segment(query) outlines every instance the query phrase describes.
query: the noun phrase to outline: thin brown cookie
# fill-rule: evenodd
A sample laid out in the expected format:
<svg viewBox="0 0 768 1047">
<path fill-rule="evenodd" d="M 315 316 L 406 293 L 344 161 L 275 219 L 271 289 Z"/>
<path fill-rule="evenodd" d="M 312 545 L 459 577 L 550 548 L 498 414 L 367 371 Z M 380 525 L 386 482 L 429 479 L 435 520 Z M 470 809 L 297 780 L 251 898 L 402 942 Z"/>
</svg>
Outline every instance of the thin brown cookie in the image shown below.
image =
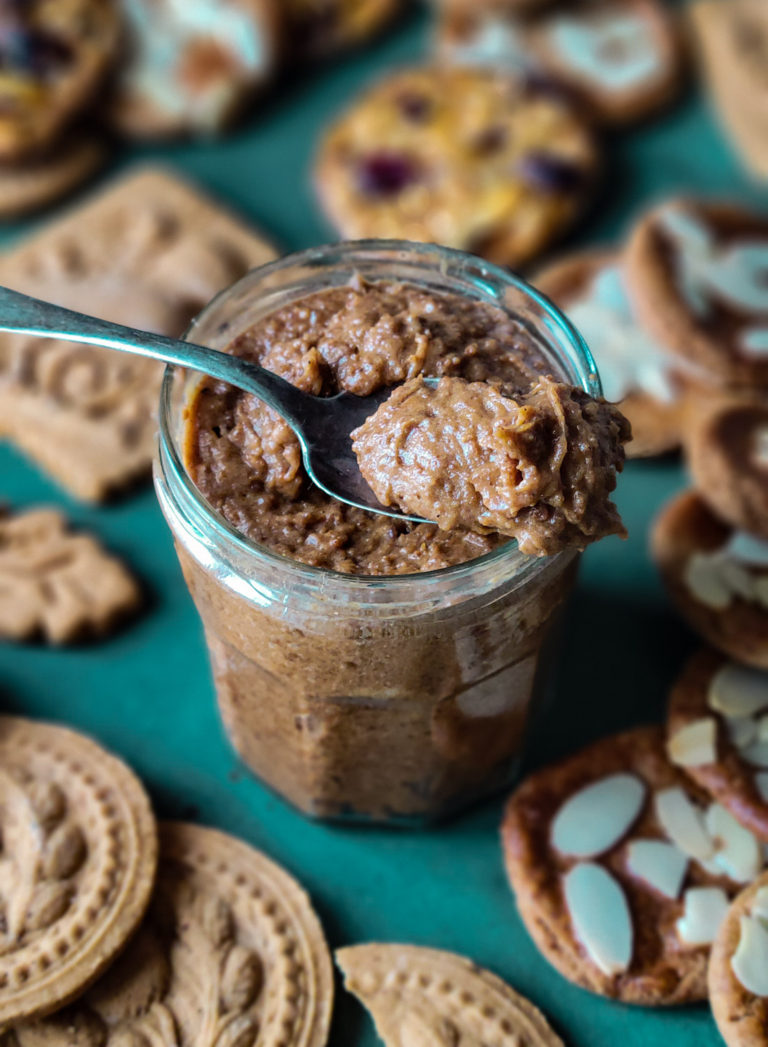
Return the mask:
<svg viewBox="0 0 768 1047">
<path fill-rule="evenodd" d="M 593 187 L 599 164 L 598 152 L 588 127 L 565 101 L 491 69 L 425 67 L 392 74 L 365 94 L 326 134 L 316 164 L 316 184 L 323 207 L 339 232 L 347 238 L 383 237 L 433 242 L 478 253 L 498 263 L 516 266 L 525 263 L 561 235 L 582 210 Z"/>
<path fill-rule="evenodd" d="M 288 63 L 292 64 L 307 56 L 315 58 L 329 57 L 353 47 L 359 46 L 369 40 L 394 19 L 403 6 L 402 0 L 283 0 L 291 53 L 288 57 Z"/>
<path fill-rule="evenodd" d="M 142 919 L 152 889 L 157 859 L 156 828 L 149 801 L 139 781 L 122 762 L 82 735 L 61 727 L 9 717 L 0 717 L 0 817 L 3 847 L 0 859 L 0 886 L 3 913 L 0 964 L 0 1026 L 50 1012 L 76 997 L 107 968 Z"/>
<path fill-rule="evenodd" d="M 651 531 L 651 551 L 668 591 L 679 611 L 693 629 L 710 644 L 735 660 L 768 670 L 768 543 L 734 529 L 720 521 L 697 492 L 689 491 L 678 495 L 665 505 L 656 518 Z"/>
<path fill-rule="evenodd" d="M 107 554 L 96 539 L 89 535 L 70 532 L 64 515 L 53 509 L 38 509 L 11 516 L 0 513 L 0 637 L 15 640 L 26 640 L 41 636 L 51 644 L 62 644 L 106 634 L 140 606 L 142 599 L 140 587 L 120 561 Z"/>
<path fill-rule="evenodd" d="M 650 1005 L 678 1004 L 705 998 L 707 954 L 731 895 L 762 868 L 761 844 L 716 803 L 707 807 L 708 796 L 667 760 L 662 729 L 648 726 L 603 739 L 559 763 L 532 774 L 511 797 L 502 824 L 502 840 L 507 870 L 522 919 L 543 956 L 565 977 L 588 990 L 631 1003 Z"/>
<path fill-rule="evenodd" d="M 762 840 L 768 842 L 768 733 L 760 718 L 768 711 L 768 672 L 738 665 L 715 651 L 704 649 L 691 658 L 671 691 L 667 720 L 667 742 L 670 755 L 698 785 L 714 797 L 743 825 Z"/>
<path fill-rule="evenodd" d="M 82 999 L 56 1016 L 16 1028 L 1 1047 L 72 1047 L 72 1029 L 78 1032 L 77 1047 L 102 1047 L 107 1043 L 232 1047 L 321 1047 L 327 1040 L 333 997 L 333 978 L 331 962 L 320 924 L 303 889 L 282 868 L 243 842 L 215 830 L 170 821 L 160 826 L 160 861 L 156 888 L 146 917 L 136 937 L 118 961 Z"/>
<path fill-rule="evenodd" d="M 460 1044 L 464 1047 L 509 1044 L 518 1047 L 563 1047 L 562 1042 L 536 1007 L 495 975 L 462 956 L 439 950 L 409 945 L 373 943 L 342 948 L 336 952 L 336 959 L 345 976 L 345 987 L 359 998 L 372 1014 L 378 1034 L 387 1047 L 427 1047 L 439 1044 Z"/>
<path fill-rule="evenodd" d="M 708 373 L 716 375 L 728 385 L 768 386 L 768 216 L 753 213 L 735 205 L 677 198 L 655 208 L 638 223 L 631 236 L 625 254 L 627 282 L 640 322 L 664 345 Z"/>
<path fill-rule="evenodd" d="M 0 167 L 0 219 L 12 219 L 42 208 L 64 196 L 91 177 L 104 161 L 107 154 L 103 143 L 92 137 L 82 134 L 73 134 L 63 142 L 56 145 L 51 153 L 30 159 L 21 164 Z"/>
<path fill-rule="evenodd" d="M 0 284 L 119 323 L 177 337 L 213 295 L 244 275 L 251 268 L 274 258 L 274 250 L 261 235 L 182 180 L 153 168 L 136 170 L 0 257 Z M 5 334 L 0 337 L 0 435 L 12 440 L 76 497 L 100 501 L 149 474 L 156 438 L 156 413 L 163 367 L 148 359 L 74 343 Z"/>
<path fill-rule="evenodd" d="M 712 949 L 708 977 L 710 1003 L 718 1029 L 728 1047 L 764 1047 L 768 1042 L 768 986 L 766 979 L 768 968 L 768 872 L 764 874 L 734 899 Z"/>
</svg>

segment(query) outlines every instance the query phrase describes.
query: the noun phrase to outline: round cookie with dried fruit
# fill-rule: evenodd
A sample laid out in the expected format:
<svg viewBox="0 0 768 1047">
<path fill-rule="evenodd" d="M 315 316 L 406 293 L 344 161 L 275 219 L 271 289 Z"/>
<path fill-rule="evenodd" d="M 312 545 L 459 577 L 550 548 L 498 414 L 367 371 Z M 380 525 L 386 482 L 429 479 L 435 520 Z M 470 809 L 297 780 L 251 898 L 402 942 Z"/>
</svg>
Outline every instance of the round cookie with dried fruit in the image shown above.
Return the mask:
<svg viewBox="0 0 768 1047">
<path fill-rule="evenodd" d="M 101 166 L 106 159 L 107 153 L 103 143 L 85 133 L 71 133 L 50 152 L 30 158 L 22 163 L 0 166 L 0 219 L 15 218 L 44 207 L 72 191 L 92 176 Z"/>
<path fill-rule="evenodd" d="M 651 553 L 672 600 L 689 625 L 710 644 L 737 661 L 768 670 L 768 542 L 726 524 L 716 517 L 698 492 L 688 491 L 675 496 L 658 514 L 651 531 Z"/>
<path fill-rule="evenodd" d="M 156 826 L 148 799 L 139 781 L 122 762 L 82 735 L 61 727 L 9 717 L 0 717 L 0 830 L 3 836 L 0 869 L 4 942 L 0 959 L 0 1027 L 50 1012 L 76 997 L 108 967 L 138 926 L 150 898 L 157 862 Z"/>
<path fill-rule="evenodd" d="M 582 335 L 595 358 L 606 399 L 617 404 L 631 423 L 632 439 L 627 448 L 628 457 L 646 457 L 673 451 L 680 443 L 684 416 L 683 391 L 679 373 L 686 365 L 652 337 L 637 321 L 626 288 L 620 255 L 617 251 L 595 249 L 578 253 L 543 270 L 531 281 L 564 312 Z"/>
<path fill-rule="evenodd" d="M 396 238 L 432 242 L 475 252 L 503 265 L 520 266 L 555 240 L 580 214 L 593 187 L 599 166 L 599 155 L 590 130 L 566 101 L 493 70 L 425 66 L 391 75 L 364 95 L 326 134 L 316 164 L 316 184 L 323 207 L 340 234 L 347 238 Z"/>
<path fill-rule="evenodd" d="M 717 1026 L 728 1047 L 760 1047 L 768 1041 L 768 924 L 768 872 L 764 874 L 735 898 L 724 920 L 712 949 L 708 978 L 710 1003 Z"/>
<path fill-rule="evenodd" d="M 762 840 L 768 842 L 768 672 L 740 665 L 711 650 L 704 649 L 690 659 L 673 689 L 669 701 L 667 723 L 667 748 L 670 759 L 712 796 L 742 824 Z"/>
<path fill-rule="evenodd" d="M 763 852 L 759 840 L 667 759 L 662 728 L 644 727 L 603 739 L 561 762 L 532 774 L 510 797 L 502 824 L 502 841 L 507 870 L 521 917 L 541 953 L 565 977 L 590 991 L 631 1003 L 663 1006 L 705 999 L 708 952 L 733 894 L 762 870 Z"/>
<path fill-rule="evenodd" d="M 627 282 L 639 320 L 659 342 L 728 385 L 768 386 L 768 217 L 753 213 L 733 204 L 678 199 L 655 208 L 640 221 L 630 237 L 625 256 Z"/>
<path fill-rule="evenodd" d="M 283 0 L 282 6 L 292 53 L 288 58 L 288 63 L 309 56 L 315 58 L 329 57 L 348 49 L 362 44 L 373 37 L 394 19 L 403 6 L 402 0 Z"/>
</svg>

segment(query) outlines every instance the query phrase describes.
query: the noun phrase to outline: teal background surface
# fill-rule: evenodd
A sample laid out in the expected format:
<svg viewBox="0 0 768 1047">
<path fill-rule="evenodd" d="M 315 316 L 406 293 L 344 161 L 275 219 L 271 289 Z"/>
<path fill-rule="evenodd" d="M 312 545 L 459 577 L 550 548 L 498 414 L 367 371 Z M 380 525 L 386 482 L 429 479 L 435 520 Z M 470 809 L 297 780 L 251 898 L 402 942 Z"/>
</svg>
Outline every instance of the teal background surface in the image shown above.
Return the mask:
<svg viewBox="0 0 768 1047">
<path fill-rule="evenodd" d="M 239 765 L 219 726 L 200 625 L 178 568 L 169 535 L 150 488 L 113 506 L 95 509 L 73 502 L 9 446 L 0 446 L 0 499 L 18 509 L 41 503 L 62 505 L 76 524 L 91 529 L 135 568 L 151 592 L 150 608 L 137 622 L 107 642 L 58 651 L 36 646 L 0 645 L 0 705 L 5 711 L 65 721 L 86 731 L 125 757 L 146 781 L 160 815 L 195 819 L 236 833 L 278 860 L 301 879 L 314 898 L 332 947 L 368 940 L 406 941 L 459 951 L 493 970 L 535 1001 L 572 1047 L 634 1047 L 659 1043 L 673 1047 L 709 1047 L 720 1042 L 706 1006 L 654 1012 L 630 1008 L 594 997 L 562 980 L 538 954 L 521 924 L 505 880 L 498 841 L 501 799 L 444 826 L 419 832 L 331 826 L 309 823 L 262 787 Z M 628 465 L 617 496 L 631 535 L 626 543 L 612 538 L 589 550 L 568 616 L 553 701 L 537 724 L 528 758 L 529 768 L 573 750 L 577 745 L 625 726 L 660 719 L 671 680 L 695 642 L 672 613 L 646 553 L 648 525 L 660 505 L 686 482 L 679 462 L 671 459 Z M 426 54 L 428 31 L 426 15 L 417 11 L 371 48 L 281 86 L 239 131 L 219 142 L 127 149 L 117 157 L 106 177 L 132 162 L 157 159 L 186 173 L 268 232 L 286 252 L 334 239 L 314 204 L 309 175 L 315 145 L 326 122 L 373 76 Z M 681 102 L 655 122 L 607 140 L 607 176 L 593 213 L 573 242 L 600 243 L 618 239 L 636 213 L 659 196 L 681 192 L 725 194 L 766 207 L 768 194 L 746 180 L 704 101 L 692 87 Z M 377 1042 L 373 1027 L 356 1001 L 339 991 L 331 1047 L 370 1047 Z M 34 223 L 9 226 L 2 236 L 7 243 Z"/>
</svg>

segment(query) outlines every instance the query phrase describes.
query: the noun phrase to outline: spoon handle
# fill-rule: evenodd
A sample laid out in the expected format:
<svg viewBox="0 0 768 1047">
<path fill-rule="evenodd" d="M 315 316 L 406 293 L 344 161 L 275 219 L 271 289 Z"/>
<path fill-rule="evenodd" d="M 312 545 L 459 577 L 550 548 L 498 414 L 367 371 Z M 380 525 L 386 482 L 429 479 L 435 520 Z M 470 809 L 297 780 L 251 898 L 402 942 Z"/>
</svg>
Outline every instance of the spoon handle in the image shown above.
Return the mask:
<svg viewBox="0 0 768 1047">
<path fill-rule="evenodd" d="M 227 382 L 255 395 L 279 413 L 294 427 L 300 426 L 307 395 L 279 376 L 254 363 L 215 349 L 106 321 L 43 301 L 0 286 L 0 330 L 89 344 L 152 358 L 166 363 L 188 368 Z"/>
</svg>

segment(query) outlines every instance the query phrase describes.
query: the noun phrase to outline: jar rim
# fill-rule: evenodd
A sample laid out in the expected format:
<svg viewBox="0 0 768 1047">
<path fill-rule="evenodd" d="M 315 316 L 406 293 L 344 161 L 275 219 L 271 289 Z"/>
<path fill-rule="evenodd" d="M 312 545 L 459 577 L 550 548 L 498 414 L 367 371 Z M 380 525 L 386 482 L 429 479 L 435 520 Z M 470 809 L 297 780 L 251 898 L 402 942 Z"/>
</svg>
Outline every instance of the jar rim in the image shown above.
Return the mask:
<svg viewBox="0 0 768 1047">
<path fill-rule="evenodd" d="M 251 270 L 233 284 L 219 292 L 191 322 L 183 336 L 186 341 L 230 299 L 243 289 L 294 267 L 326 268 L 344 261 L 349 264 L 367 255 L 402 254 L 410 256 L 420 253 L 435 261 L 437 270 L 452 268 L 475 272 L 473 283 L 488 303 L 505 309 L 497 294 L 508 289 L 524 295 L 541 311 L 547 328 L 570 365 L 570 378 L 594 397 L 603 393 L 595 361 L 581 334 L 547 296 L 510 271 L 465 252 L 440 245 L 393 239 L 346 240 L 313 247 L 281 257 Z M 176 488 L 184 493 L 184 510 L 191 510 L 199 522 L 215 532 L 217 537 L 258 561 L 287 572 L 297 581 L 318 582 L 327 579 L 355 590 L 404 590 L 435 581 L 458 582 L 469 576 L 493 572 L 500 564 L 519 568 L 513 573 L 520 582 L 574 552 L 570 549 L 546 558 L 523 555 L 513 539 L 493 550 L 471 560 L 427 571 L 388 575 L 352 574 L 309 564 L 277 552 L 248 538 L 209 504 L 189 474 L 172 429 L 174 379 L 180 368 L 170 365 L 165 368 L 159 404 L 159 483 L 172 477 Z"/>
</svg>

